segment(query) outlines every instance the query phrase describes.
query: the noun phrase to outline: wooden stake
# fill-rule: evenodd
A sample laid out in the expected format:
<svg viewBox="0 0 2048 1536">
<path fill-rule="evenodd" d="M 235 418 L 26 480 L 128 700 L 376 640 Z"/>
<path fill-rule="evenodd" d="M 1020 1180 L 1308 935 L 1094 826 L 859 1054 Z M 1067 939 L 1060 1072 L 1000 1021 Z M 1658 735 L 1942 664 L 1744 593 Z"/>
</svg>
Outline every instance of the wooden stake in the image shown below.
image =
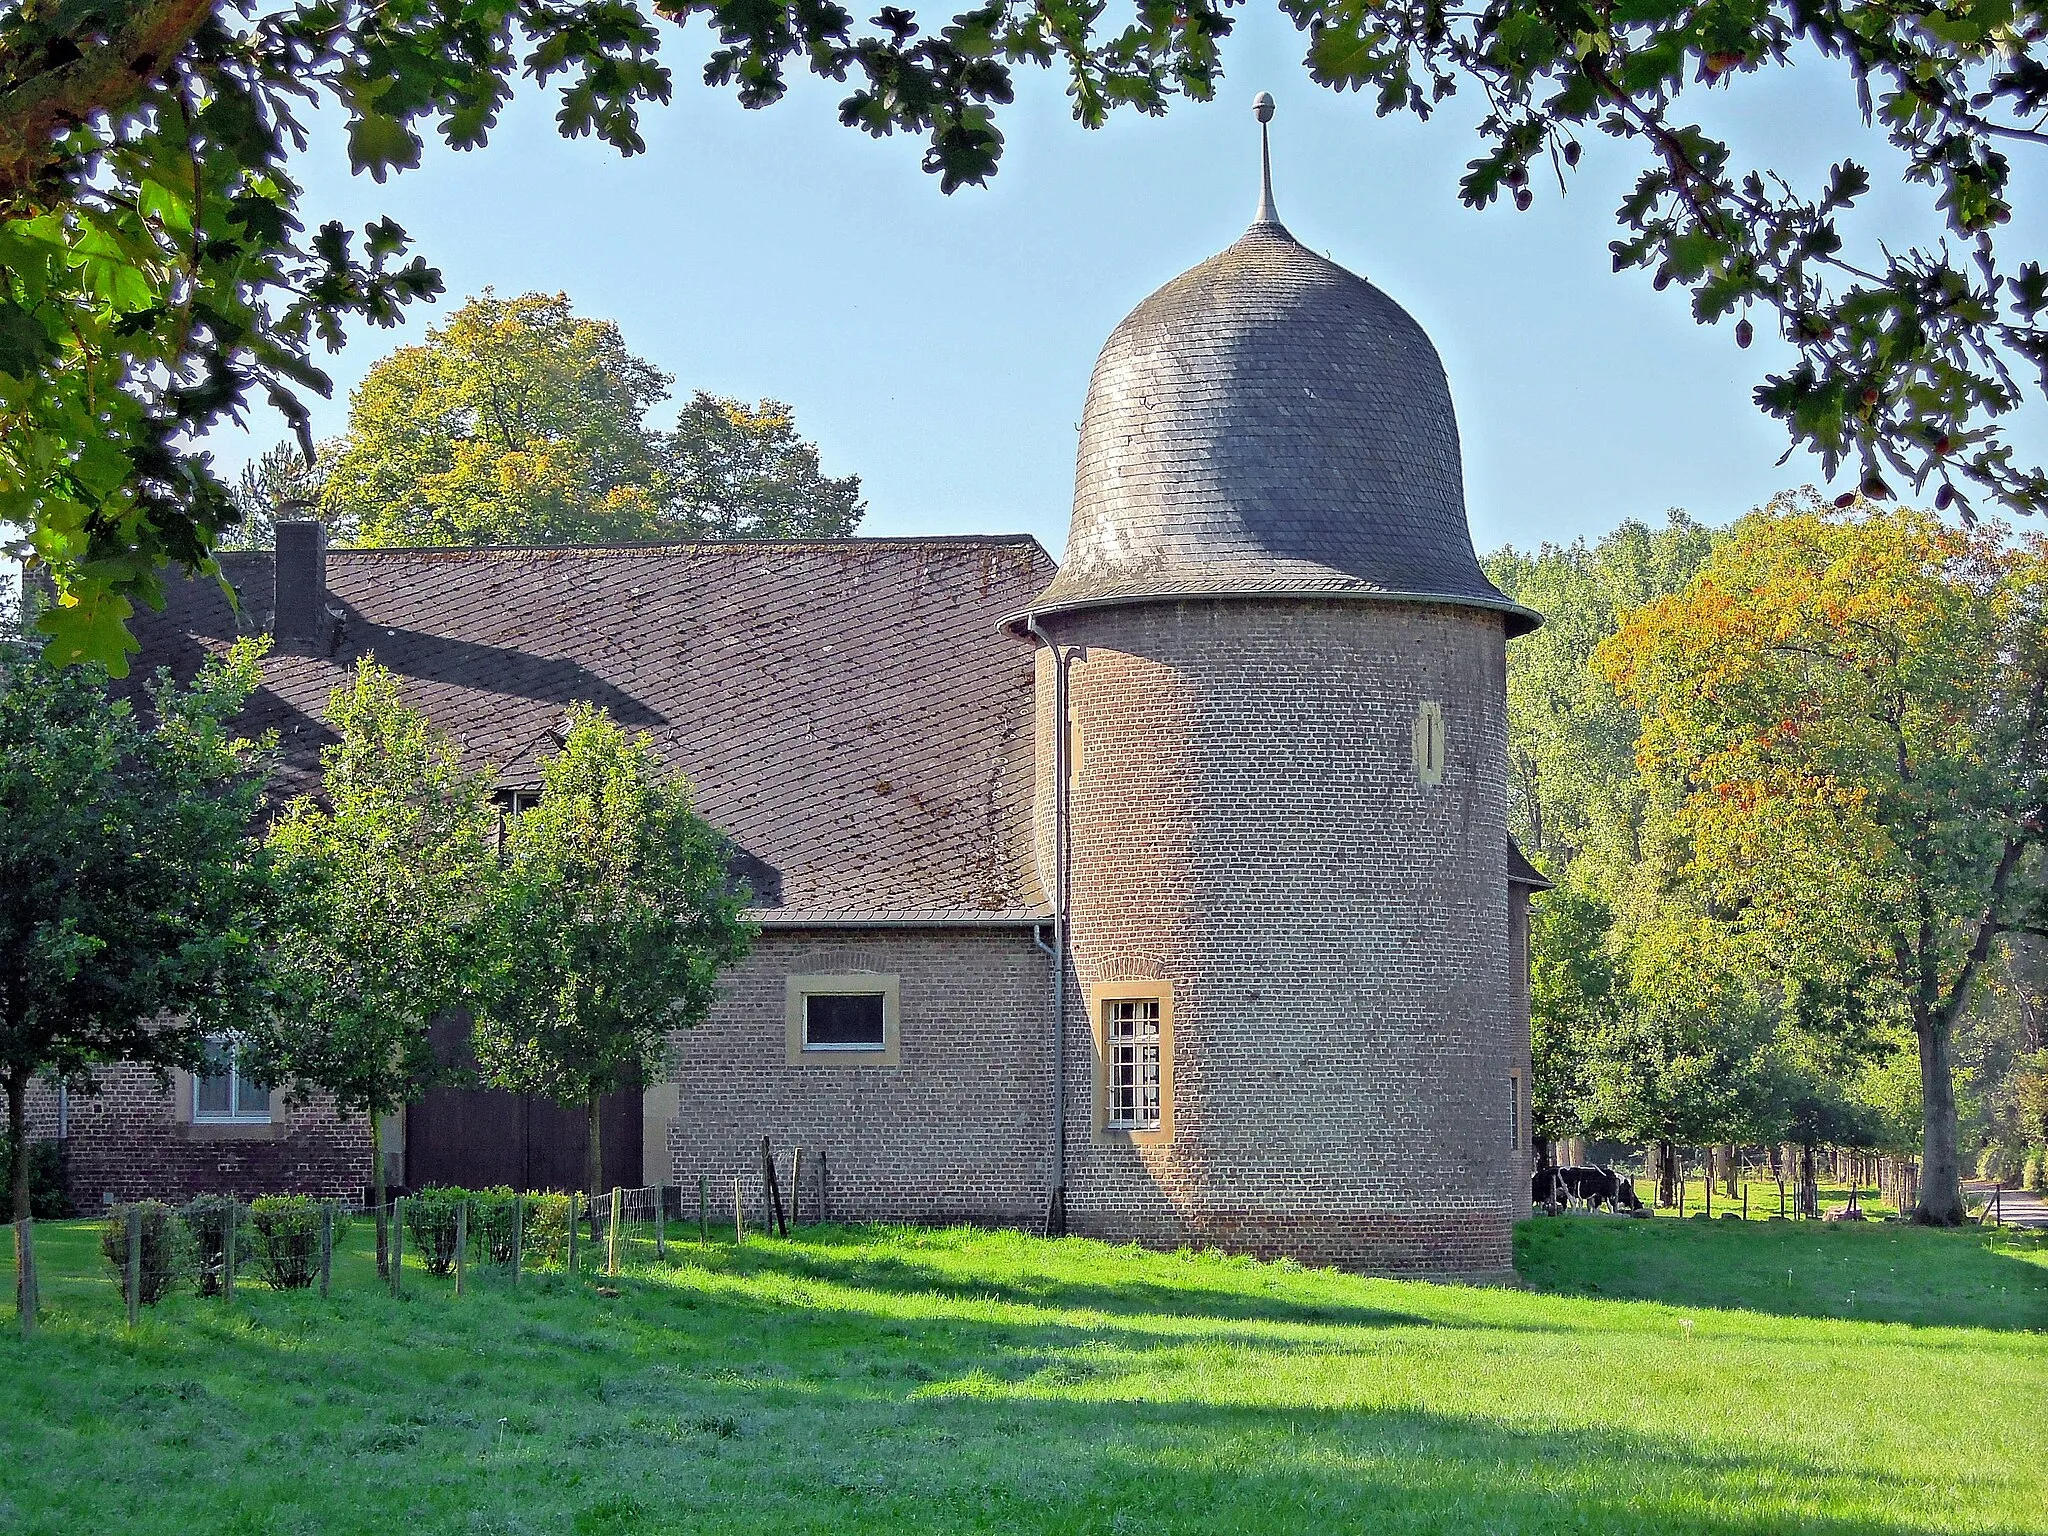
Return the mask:
<svg viewBox="0 0 2048 1536">
<path fill-rule="evenodd" d="M 827 1195 L 827 1154 L 823 1147 L 817 1149 L 816 1168 L 817 1199 L 816 1204 L 818 1222 L 823 1225 L 829 1222 Z"/>
<path fill-rule="evenodd" d="M 391 1295 L 395 1298 L 402 1294 L 402 1274 L 404 1245 L 403 1198 L 391 1201 L 390 1273 L 389 1278 Z"/>
<path fill-rule="evenodd" d="M 735 1175 L 733 1182 L 735 1237 L 736 1244 L 742 1244 L 744 1240 L 744 1223 L 740 1176 Z"/>
<path fill-rule="evenodd" d="M 577 1226 L 580 1194 L 572 1189 L 569 1193 L 568 1222 L 568 1244 L 566 1270 L 571 1277 L 580 1275 Z"/>
<path fill-rule="evenodd" d="M 699 1235 L 700 1245 L 708 1240 L 708 1179 L 703 1175 L 699 1175 L 700 1230 Z"/>
<path fill-rule="evenodd" d="M 516 1289 L 520 1282 L 523 1260 L 524 1214 L 523 1192 L 514 1196 L 514 1227 L 512 1257 L 512 1284 Z"/>
<path fill-rule="evenodd" d="M 323 1299 L 329 1296 L 331 1284 L 332 1260 L 335 1213 L 332 1202 L 323 1203 L 320 1256 L 320 1293 Z"/>
<path fill-rule="evenodd" d="M 239 1222 L 239 1199 L 231 1194 L 229 1198 L 223 1242 L 223 1260 L 222 1293 L 224 1304 L 231 1306 L 233 1302 L 235 1274 L 237 1267 L 236 1239 Z"/>
<path fill-rule="evenodd" d="M 657 1262 L 666 1263 L 667 1255 L 665 1231 L 666 1225 L 665 1198 L 665 1187 L 658 1179 L 653 1186 L 656 1253 Z"/>
<path fill-rule="evenodd" d="M 139 1324 L 142 1240 L 141 1210 L 131 1203 L 126 1215 L 126 1292 L 128 1325 L 132 1330 Z"/>
<path fill-rule="evenodd" d="M 455 1294 L 458 1299 L 466 1295 L 466 1256 L 468 1244 L 468 1201 L 458 1202 L 456 1217 L 455 1255 L 454 1257 Z"/>
<path fill-rule="evenodd" d="M 619 1273 L 619 1254 L 618 1249 L 622 1210 L 622 1189 L 616 1185 L 611 1193 L 608 1217 L 606 1274 L 615 1278 Z"/>
<path fill-rule="evenodd" d="M 17 1277 L 17 1297 L 21 1335 L 25 1340 L 34 1334 L 37 1320 L 38 1302 L 36 1291 L 35 1256 L 32 1218 L 22 1218 L 15 1226 Z"/>
<path fill-rule="evenodd" d="M 792 1151 L 792 1185 L 790 1197 L 790 1218 L 792 1225 L 801 1226 L 801 1215 L 800 1206 L 803 1183 L 802 1174 L 802 1147 L 797 1145 Z"/>
</svg>

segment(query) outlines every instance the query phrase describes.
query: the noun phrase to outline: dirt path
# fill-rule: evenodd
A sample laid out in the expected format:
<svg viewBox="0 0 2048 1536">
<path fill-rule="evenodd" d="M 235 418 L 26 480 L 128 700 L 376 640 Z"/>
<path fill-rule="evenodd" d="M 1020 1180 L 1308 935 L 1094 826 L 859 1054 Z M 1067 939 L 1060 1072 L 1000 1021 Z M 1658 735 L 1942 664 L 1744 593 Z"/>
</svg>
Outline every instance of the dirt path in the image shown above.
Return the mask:
<svg viewBox="0 0 2048 1536">
<path fill-rule="evenodd" d="M 2007 1188 L 2000 1194 L 1998 1218 L 2002 1225 L 2033 1229 L 2048 1229 L 2048 1200 L 2041 1195 Z M 1989 1197 L 1991 1186 L 1972 1183 L 1970 1187 L 1974 1193 Z"/>
</svg>

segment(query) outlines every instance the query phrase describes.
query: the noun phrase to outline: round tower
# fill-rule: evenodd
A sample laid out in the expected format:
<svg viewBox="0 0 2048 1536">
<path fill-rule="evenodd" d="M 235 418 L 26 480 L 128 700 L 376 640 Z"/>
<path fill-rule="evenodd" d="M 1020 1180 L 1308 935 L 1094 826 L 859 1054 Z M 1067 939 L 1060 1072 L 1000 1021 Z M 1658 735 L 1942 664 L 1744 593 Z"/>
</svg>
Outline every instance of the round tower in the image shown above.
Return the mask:
<svg viewBox="0 0 2048 1536">
<path fill-rule="evenodd" d="M 1159 1244 L 1196 1243 L 1390 1271 L 1475 1274 L 1509 1269 L 1511 1220 L 1527 1211 L 1527 1023 L 1509 881 L 1532 873 L 1509 858 L 1504 643 L 1538 622 L 1485 579 L 1466 525 L 1459 440 L 1445 371 L 1421 326 L 1378 288 L 1298 244 L 1274 214 L 1267 173 L 1256 220 L 1240 240 L 1152 294 L 1115 329 L 1095 366 L 1082 423 L 1070 542 L 1057 578 L 1011 626 L 1039 642 L 1039 842 L 1064 949 L 1053 1219 L 1075 1232 Z"/>
</svg>

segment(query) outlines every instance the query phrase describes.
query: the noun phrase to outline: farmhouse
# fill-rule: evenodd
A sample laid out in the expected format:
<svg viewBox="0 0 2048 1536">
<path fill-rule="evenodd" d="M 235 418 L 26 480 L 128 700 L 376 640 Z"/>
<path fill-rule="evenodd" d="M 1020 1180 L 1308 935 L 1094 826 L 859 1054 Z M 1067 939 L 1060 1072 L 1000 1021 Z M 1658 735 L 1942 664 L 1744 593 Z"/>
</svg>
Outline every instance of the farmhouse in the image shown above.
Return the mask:
<svg viewBox="0 0 2048 1536">
<path fill-rule="evenodd" d="M 199 581 L 138 622 L 140 666 L 181 673 L 259 626 L 276 637 L 247 727 L 279 733 L 281 795 L 316 787 L 326 694 L 370 654 L 476 759 L 494 764 L 506 816 L 533 794 L 568 705 L 589 699 L 653 739 L 730 841 L 761 935 L 704 1026 L 677 1039 L 671 1081 L 610 1108 L 606 1178 L 759 1192 L 761 1139 L 823 1159 L 832 1217 L 1018 1223 L 1156 1244 L 1207 1244 L 1392 1271 L 1486 1273 L 1509 1269 L 1511 1220 L 1527 1210 L 1527 898 L 1541 882 L 1507 837 L 1505 645 L 1537 622 L 1485 580 L 1466 525 L 1458 433 L 1442 364 L 1419 325 L 1375 286 L 1302 247 L 1278 221 L 1268 192 L 1244 237 L 1147 298 L 1109 337 L 1087 395 L 1066 564 L 1023 536 L 615 548 L 332 550 L 313 523 L 279 527 L 276 553 L 226 557 L 240 610 Z M 40 1099 L 41 1130 L 64 1137 L 76 1202 L 221 1189 L 358 1194 L 368 1178 L 367 1129 L 237 1078 L 224 1042 L 219 1072 L 160 1087 L 143 1072 L 109 1071 L 100 1096 Z M 581 1167 L 581 1118 L 504 1093 L 440 1092 L 387 1130 L 395 1181 L 565 1187 Z"/>
</svg>

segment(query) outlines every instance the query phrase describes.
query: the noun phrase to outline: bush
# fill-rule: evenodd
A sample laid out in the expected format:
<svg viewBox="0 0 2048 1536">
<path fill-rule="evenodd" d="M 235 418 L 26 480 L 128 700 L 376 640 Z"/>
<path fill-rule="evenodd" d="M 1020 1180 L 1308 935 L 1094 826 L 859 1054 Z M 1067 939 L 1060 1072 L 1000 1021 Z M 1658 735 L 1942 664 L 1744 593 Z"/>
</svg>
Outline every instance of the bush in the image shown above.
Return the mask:
<svg viewBox="0 0 2048 1536">
<path fill-rule="evenodd" d="M 2029 1192 L 2048 1192 L 2048 1146 L 2037 1145 L 2028 1149 L 2021 1187 Z"/>
<path fill-rule="evenodd" d="M 1978 1178 L 2006 1184 L 2019 1184 L 2024 1174 L 2026 1157 L 2025 1150 L 2018 1142 L 2002 1141 L 1989 1142 L 1980 1153 L 1977 1165 Z"/>
<path fill-rule="evenodd" d="M 472 1198 L 471 1192 L 461 1186 L 426 1187 L 405 1199 L 405 1222 L 416 1251 L 430 1273 L 446 1276 L 453 1270 L 456 1255 L 457 1211 L 462 1203 Z"/>
<path fill-rule="evenodd" d="M 329 1206 L 302 1195 L 260 1197 L 249 1203 L 249 1225 L 254 1229 L 257 1262 L 264 1279 L 275 1291 L 310 1287 L 317 1275 L 323 1213 Z M 347 1215 L 336 1209 L 334 1231 L 337 1242 L 347 1230 Z"/>
<path fill-rule="evenodd" d="M 525 1205 L 525 1257 L 528 1264 L 549 1263 L 566 1267 L 570 1202 L 568 1194 L 542 1193 L 527 1195 Z"/>
<path fill-rule="evenodd" d="M 235 1196 L 202 1195 L 187 1203 L 179 1212 L 190 1241 L 199 1294 L 207 1297 L 221 1294 L 224 1269 L 224 1249 L 231 1213 L 235 1224 L 235 1271 L 238 1275 L 250 1259 L 250 1214 Z"/>
<path fill-rule="evenodd" d="M 179 1273 L 179 1233 L 175 1209 L 161 1201 L 149 1200 L 110 1206 L 102 1230 L 101 1246 L 104 1257 L 115 1272 L 118 1291 L 125 1300 L 128 1259 L 128 1220 L 130 1212 L 139 1212 L 141 1245 L 138 1292 L 140 1305 L 153 1305 L 171 1290 Z"/>
<path fill-rule="evenodd" d="M 512 1261 L 515 1244 L 515 1222 L 519 1208 L 517 1195 L 508 1186 L 476 1191 L 472 1196 L 470 1231 L 474 1256 L 480 1262 L 507 1265 Z"/>
<path fill-rule="evenodd" d="M 70 1214 L 64 1174 L 62 1143 L 51 1138 L 29 1142 L 30 1215 L 36 1220 L 61 1220 Z M 0 1216 L 11 1221 L 11 1197 L 14 1161 L 11 1139 L 0 1131 L 0 1208 Z"/>
</svg>

